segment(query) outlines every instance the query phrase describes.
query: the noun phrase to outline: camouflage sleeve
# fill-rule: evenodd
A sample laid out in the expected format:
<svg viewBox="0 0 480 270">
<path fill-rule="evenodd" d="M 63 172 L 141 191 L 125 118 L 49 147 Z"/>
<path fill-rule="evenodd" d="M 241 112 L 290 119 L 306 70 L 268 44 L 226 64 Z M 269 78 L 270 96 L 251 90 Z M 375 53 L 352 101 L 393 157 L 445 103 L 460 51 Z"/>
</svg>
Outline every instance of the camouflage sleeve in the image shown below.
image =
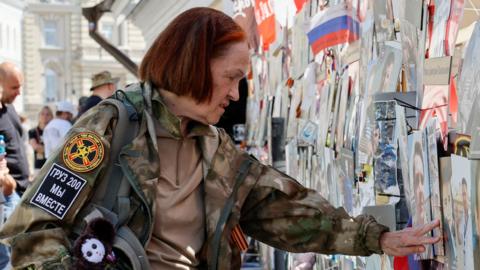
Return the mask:
<svg viewBox="0 0 480 270">
<path fill-rule="evenodd" d="M 306 188 L 290 177 L 270 167 L 265 166 L 256 185 L 251 190 L 242 208 L 240 223 L 246 234 L 262 242 L 280 249 L 292 252 L 316 252 L 326 254 L 339 254 L 367 256 L 373 253 L 382 253 L 379 240 L 382 233 L 388 231 L 388 228 L 377 223 L 373 217 L 367 216 L 350 217 L 343 208 L 335 208 L 317 192 Z"/>
<path fill-rule="evenodd" d="M 108 156 L 103 157 L 104 153 L 109 153 L 112 123 L 116 116 L 116 108 L 104 105 L 95 107 L 82 116 L 67 134 L 65 140 L 47 161 L 38 174 L 31 185 L 23 195 L 20 202 L 0 231 L 0 240 L 11 247 L 11 264 L 16 269 L 71 269 L 71 257 L 69 253 L 71 242 L 68 237 L 71 228 L 77 214 L 89 197 L 96 179 L 100 176 L 108 161 Z M 103 158 L 101 163 L 88 172 L 82 172 L 73 170 L 65 164 L 64 147 L 72 137 L 84 132 L 94 133 L 103 146 L 104 152 L 101 154 Z M 42 186 L 47 174 L 51 175 L 51 168 L 58 168 L 63 171 L 72 173 L 86 181 L 80 190 L 75 194 L 66 199 L 70 201 L 70 206 L 54 202 L 55 198 L 39 198 L 36 194 Z M 50 212 L 39 207 L 31 201 L 44 199 L 42 203 L 47 206 L 51 206 Z M 63 210 L 62 206 L 66 210 L 59 218 L 53 214 Z M 61 189 L 53 191 L 60 196 L 64 194 Z"/>
</svg>

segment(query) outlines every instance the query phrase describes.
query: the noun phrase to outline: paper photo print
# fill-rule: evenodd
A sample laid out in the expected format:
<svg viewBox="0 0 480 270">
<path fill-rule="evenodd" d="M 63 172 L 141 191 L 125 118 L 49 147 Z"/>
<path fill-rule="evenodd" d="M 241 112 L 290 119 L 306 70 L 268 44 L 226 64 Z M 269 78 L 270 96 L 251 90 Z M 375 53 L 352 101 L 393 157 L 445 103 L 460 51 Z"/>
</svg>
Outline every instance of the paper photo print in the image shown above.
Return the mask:
<svg viewBox="0 0 480 270">
<path fill-rule="evenodd" d="M 402 28 L 400 32 L 402 44 L 402 48 L 403 64 L 405 68 L 406 81 L 407 87 L 407 91 L 416 91 L 420 90 L 418 78 L 418 74 L 417 70 L 419 69 L 418 48 L 418 41 L 417 28 L 413 25 L 407 21 L 401 21 Z"/>
<path fill-rule="evenodd" d="M 445 259 L 444 263 L 445 269 L 455 269 L 456 263 L 456 247 L 455 243 L 456 239 L 456 235 L 454 215 L 454 208 L 452 189 L 452 168 L 451 157 L 444 157 L 439 159 L 440 174 L 441 186 L 441 193 L 443 216 L 442 220 L 443 232 L 444 252 L 445 254 L 444 259 Z"/>
<path fill-rule="evenodd" d="M 373 0 L 373 6 L 375 25 L 375 29 L 377 37 L 377 42 L 382 42 L 392 40 L 394 36 L 393 12 L 391 0 Z"/>
<path fill-rule="evenodd" d="M 436 129 L 436 125 L 437 119 L 433 118 L 429 120 L 425 129 L 427 142 L 428 172 L 430 180 L 430 184 L 432 216 L 432 221 L 437 219 L 441 220 L 442 216 L 442 211 L 440 195 L 439 167 L 438 165 L 437 138 L 439 134 Z M 443 241 L 441 241 L 434 245 L 434 256 L 444 256 Z M 433 232 L 433 236 L 437 236 L 441 234 L 441 225 L 440 228 L 435 229 Z"/>
<path fill-rule="evenodd" d="M 473 269 L 473 248 L 472 217 L 473 217 L 470 206 L 472 202 L 471 199 L 471 161 L 466 158 L 455 155 L 451 155 L 452 165 L 452 188 L 454 220 L 454 228 L 456 237 L 454 243 L 456 248 L 457 269 Z"/>
<path fill-rule="evenodd" d="M 430 186 L 428 172 L 428 164 L 425 135 L 423 131 L 414 131 L 409 137 L 409 168 L 413 185 L 412 186 L 414 190 L 412 199 L 411 200 L 411 208 L 413 220 L 413 226 L 420 226 L 429 223 L 431 220 Z M 427 246 L 427 251 L 419 255 L 418 259 L 433 259 L 433 250 L 432 246 Z"/>
<path fill-rule="evenodd" d="M 389 101 L 387 102 L 381 101 L 379 102 L 375 102 L 375 130 L 372 144 L 375 144 L 374 161 L 374 174 L 376 194 L 389 198 L 388 203 L 393 204 L 398 203 L 400 192 L 397 181 L 397 146 L 395 138 L 396 106 L 396 101 Z"/>
<path fill-rule="evenodd" d="M 385 42 L 384 52 L 381 58 L 382 67 L 381 78 L 382 81 L 381 86 L 381 92 L 395 92 L 397 87 L 398 80 L 401 69 L 402 63 L 402 58 L 401 43 L 392 41 Z"/>
<path fill-rule="evenodd" d="M 425 85 L 424 90 L 424 94 L 421 107 L 419 129 L 425 128 L 429 120 L 434 117 L 438 118 L 436 129 L 440 132 L 442 141 L 445 149 L 447 145 L 448 123 L 448 103 L 449 85 Z"/>
</svg>

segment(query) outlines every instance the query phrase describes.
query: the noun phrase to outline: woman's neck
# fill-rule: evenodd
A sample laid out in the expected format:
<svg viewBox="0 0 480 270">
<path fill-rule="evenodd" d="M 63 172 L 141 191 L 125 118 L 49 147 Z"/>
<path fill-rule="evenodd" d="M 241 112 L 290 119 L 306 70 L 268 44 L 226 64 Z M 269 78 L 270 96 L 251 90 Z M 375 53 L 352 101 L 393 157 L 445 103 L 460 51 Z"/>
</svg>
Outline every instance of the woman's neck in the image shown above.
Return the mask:
<svg viewBox="0 0 480 270">
<path fill-rule="evenodd" d="M 187 129 L 188 125 L 191 120 L 188 116 L 188 107 L 184 99 L 177 95 L 171 92 L 164 90 L 159 90 L 160 94 L 162 97 L 164 103 L 170 112 L 176 116 L 180 119 L 180 132 L 184 137 L 187 133 Z"/>
</svg>

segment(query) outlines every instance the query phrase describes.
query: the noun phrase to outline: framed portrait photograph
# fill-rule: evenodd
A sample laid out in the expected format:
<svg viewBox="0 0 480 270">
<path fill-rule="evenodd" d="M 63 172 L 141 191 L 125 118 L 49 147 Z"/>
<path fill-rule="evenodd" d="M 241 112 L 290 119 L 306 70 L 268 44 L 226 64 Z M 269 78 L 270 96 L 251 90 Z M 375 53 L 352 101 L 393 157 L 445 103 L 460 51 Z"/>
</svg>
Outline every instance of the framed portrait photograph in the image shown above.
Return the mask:
<svg viewBox="0 0 480 270">
<path fill-rule="evenodd" d="M 425 133 L 422 131 L 414 131 L 409 137 L 409 163 L 410 177 L 412 180 L 413 194 L 411 194 L 411 211 L 413 222 L 413 226 L 420 226 L 431 222 L 431 200 L 430 185 L 428 171 L 428 163 Z M 418 255 L 418 259 L 433 259 L 433 246 L 426 246 L 426 251 Z"/>
<path fill-rule="evenodd" d="M 455 243 L 456 239 L 456 234 L 454 214 L 454 199 L 452 191 L 452 166 L 451 157 L 449 156 L 447 157 L 441 157 L 439 160 L 439 174 L 441 185 L 441 196 L 443 216 L 442 221 L 443 232 L 444 252 L 444 265 L 446 269 L 455 269 L 457 261 L 456 260 L 456 252 L 457 252 Z"/>
<path fill-rule="evenodd" d="M 472 202 L 471 197 L 471 190 L 472 186 L 471 177 L 471 161 L 464 157 L 453 155 L 451 156 L 452 166 L 452 187 L 453 205 L 454 227 L 456 237 L 454 242 L 456 247 L 456 251 L 457 269 L 474 269 L 473 266 L 474 261 L 473 258 L 473 223 L 472 219 L 473 217 L 470 206 Z"/>
<path fill-rule="evenodd" d="M 427 146 L 428 168 L 428 173 L 430 180 L 430 187 L 431 197 L 430 195 L 432 214 L 432 220 L 438 219 L 441 220 L 442 216 L 442 209 L 440 195 L 439 167 L 438 164 L 437 140 L 440 136 L 437 130 L 437 118 L 435 117 L 429 120 L 427 124 L 425 129 Z M 444 256 L 444 252 L 443 241 L 441 240 L 440 242 L 434 245 L 434 256 Z M 441 225 L 440 228 L 433 230 L 433 236 L 437 236 L 441 235 L 442 227 Z"/>
</svg>

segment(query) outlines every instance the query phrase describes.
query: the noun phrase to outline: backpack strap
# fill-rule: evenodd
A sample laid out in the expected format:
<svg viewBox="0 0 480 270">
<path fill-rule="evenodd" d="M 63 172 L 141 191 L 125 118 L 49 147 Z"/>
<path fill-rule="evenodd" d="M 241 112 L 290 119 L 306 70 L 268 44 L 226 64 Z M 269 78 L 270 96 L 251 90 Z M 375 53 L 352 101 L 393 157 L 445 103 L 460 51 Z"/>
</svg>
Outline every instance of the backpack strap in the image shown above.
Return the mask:
<svg viewBox="0 0 480 270">
<path fill-rule="evenodd" d="M 129 112 L 127 108 L 128 104 L 127 101 L 123 101 L 111 98 L 102 100 L 101 104 L 110 104 L 116 106 L 118 113 L 118 119 L 115 127 L 114 134 L 112 138 L 109 164 L 105 173 L 108 177 L 107 181 L 103 181 L 104 187 L 101 187 L 103 197 L 100 204 L 105 208 L 109 210 L 117 210 L 122 211 L 126 210 L 128 215 L 128 209 L 125 209 L 129 203 L 125 203 L 124 197 L 129 195 L 129 184 L 124 177 L 123 172 L 118 161 L 118 158 L 123 147 L 134 139 L 139 127 L 138 118 L 132 121 L 132 115 L 137 112 Z M 122 215 L 118 212 L 119 216 L 119 221 L 122 221 Z M 119 194 L 120 189 L 123 194 Z M 116 198 L 120 195 L 119 200 Z"/>
<path fill-rule="evenodd" d="M 226 202 L 220 214 L 219 220 L 217 224 L 212 242 L 212 270 L 218 270 L 218 260 L 220 248 L 220 244 L 222 233 L 224 229 L 233 208 L 235 204 L 237 192 L 240 187 L 243 183 L 247 176 L 251 166 L 254 162 L 249 158 L 243 161 L 240 165 L 235 178 L 235 183 L 232 192 Z"/>
<path fill-rule="evenodd" d="M 118 117 L 112 138 L 110 150 L 110 159 L 104 175 L 104 180 L 99 182 L 88 208 L 88 212 L 83 218 L 84 225 L 94 218 L 101 217 L 107 219 L 113 224 L 117 231 L 114 241 L 113 247 L 120 251 L 127 256 L 134 270 L 150 269 L 148 259 L 144 248 L 135 234 L 128 227 L 124 225 L 129 215 L 130 209 L 130 197 L 131 186 L 120 165 L 119 158 L 122 148 L 129 143 L 133 141 L 139 129 L 139 118 L 134 106 L 125 98 L 119 100 L 119 94 L 123 91 L 117 91 L 116 98 L 109 98 L 101 101 L 101 104 L 107 104 L 115 106 L 118 112 Z"/>
</svg>

